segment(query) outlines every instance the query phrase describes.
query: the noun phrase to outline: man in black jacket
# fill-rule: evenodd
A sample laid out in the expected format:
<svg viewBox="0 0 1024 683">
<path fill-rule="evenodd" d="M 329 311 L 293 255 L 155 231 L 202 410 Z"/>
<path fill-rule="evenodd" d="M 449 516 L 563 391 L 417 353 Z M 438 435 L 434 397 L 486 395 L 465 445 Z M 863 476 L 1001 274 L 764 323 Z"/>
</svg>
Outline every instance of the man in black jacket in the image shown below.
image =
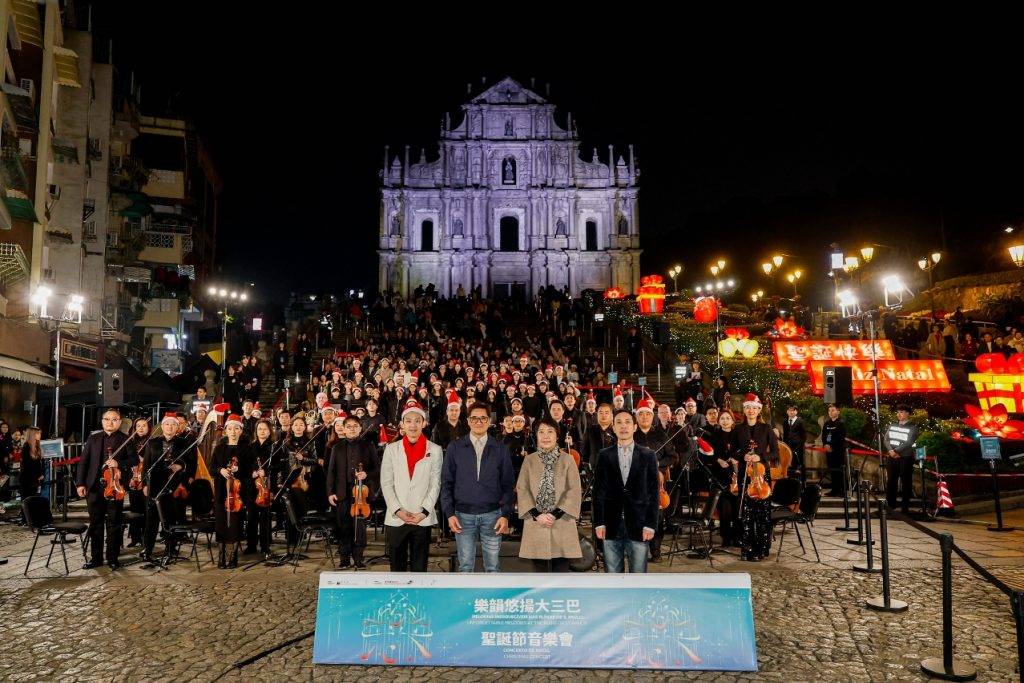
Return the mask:
<svg viewBox="0 0 1024 683">
<path fill-rule="evenodd" d="M 831 485 L 829 495 L 836 496 L 843 496 L 847 483 L 844 476 L 846 460 L 846 428 L 841 416 L 839 408 L 834 404 L 828 404 L 828 419 L 823 423 L 821 436 L 826 455 L 827 465 L 830 473 Z"/>
<path fill-rule="evenodd" d="M 891 425 L 885 433 L 886 458 L 884 463 L 887 477 L 886 490 L 887 503 L 890 509 L 895 509 L 898 491 L 902 499 L 901 511 L 906 515 L 909 511 L 910 502 L 913 492 L 913 466 L 916 454 L 915 442 L 919 435 L 918 426 L 909 422 L 910 410 L 907 405 L 899 405 L 897 409 L 897 422 Z"/>
<path fill-rule="evenodd" d="M 802 478 L 806 478 L 804 467 L 804 451 L 806 440 L 806 431 L 803 421 L 798 415 L 798 408 L 794 405 L 788 405 L 787 410 L 787 417 L 783 424 L 783 441 L 792 451 L 791 469 L 798 470 Z"/>
<path fill-rule="evenodd" d="M 173 498 L 173 494 L 179 485 L 187 485 L 188 472 L 195 472 L 197 462 L 194 449 L 179 458 L 189 445 L 185 440 L 178 438 L 178 422 L 172 414 L 164 415 L 161 425 L 162 436 L 149 441 L 144 452 L 144 472 L 147 476 L 143 490 L 148 500 L 147 523 L 144 540 L 144 551 L 139 555 L 144 559 L 151 559 L 159 524 L 159 514 L 156 508 L 158 496 L 167 496 L 169 500 L 163 508 L 169 517 L 166 521 L 170 524 L 185 522 L 186 499 Z M 170 551 L 170 540 L 168 540 L 168 551 Z"/>
<path fill-rule="evenodd" d="M 625 556 L 629 558 L 630 573 L 646 573 L 648 544 L 653 539 L 659 522 L 657 458 L 650 449 L 638 445 L 632 440 L 637 427 L 633 415 L 627 411 L 620 410 L 613 417 L 613 426 L 616 436 L 616 444 L 602 450 L 598 455 L 593 494 L 593 521 L 597 538 L 602 541 L 607 573 L 623 573 L 625 565 Z"/>
<path fill-rule="evenodd" d="M 585 436 L 581 456 L 581 462 L 589 463 L 592 470 L 596 469 L 597 462 L 600 451 L 614 444 L 616 439 L 612 426 L 613 418 L 613 410 L 611 405 L 604 403 L 597 408 L 595 423 L 588 426 Z"/>
<path fill-rule="evenodd" d="M 666 474 L 665 478 L 667 483 L 670 471 L 679 465 L 678 460 L 672 440 L 669 435 L 655 419 L 653 399 L 646 397 L 638 401 L 635 418 L 638 427 L 633 436 L 633 440 L 637 445 L 648 448 L 655 453 L 658 463 L 659 470 Z M 663 527 L 660 523 L 651 542 L 651 561 L 657 561 L 660 557 L 660 548 L 663 535 Z"/>
<path fill-rule="evenodd" d="M 350 415 L 343 420 L 344 439 L 335 443 L 331 451 L 327 477 L 330 504 L 335 506 L 339 530 L 339 567 L 346 568 L 351 560 L 356 568 L 363 568 L 363 554 L 366 543 L 366 520 L 360 517 L 352 518 L 351 508 L 356 499 L 351 492 L 357 481 L 368 488 L 368 493 L 377 488 L 374 484 L 377 470 L 375 446 L 361 437 L 361 423 L 357 417 Z M 369 505 L 368 497 L 361 501 Z"/>
<path fill-rule="evenodd" d="M 86 499 L 89 517 L 89 533 L 91 548 L 91 560 L 84 565 L 82 569 L 92 569 L 103 565 L 104 541 L 104 531 L 106 535 L 106 560 L 111 569 L 120 569 L 119 557 L 122 535 L 123 500 L 107 499 L 104 495 L 103 469 L 110 467 L 120 471 L 121 488 L 127 489 L 135 454 L 120 448 L 128 438 L 120 429 L 121 415 L 117 409 L 106 409 L 102 416 L 102 430 L 90 434 L 84 446 L 76 477 L 77 494 Z"/>
</svg>

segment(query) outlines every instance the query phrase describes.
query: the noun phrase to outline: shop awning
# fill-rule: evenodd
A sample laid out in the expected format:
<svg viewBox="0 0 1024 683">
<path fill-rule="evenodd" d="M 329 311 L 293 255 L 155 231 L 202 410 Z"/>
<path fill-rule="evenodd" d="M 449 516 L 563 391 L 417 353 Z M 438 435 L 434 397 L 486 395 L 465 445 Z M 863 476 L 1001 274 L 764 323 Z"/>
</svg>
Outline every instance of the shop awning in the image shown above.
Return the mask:
<svg viewBox="0 0 1024 683">
<path fill-rule="evenodd" d="M 50 387 L 54 386 L 54 378 L 48 374 L 24 361 L 4 355 L 0 355 L 0 377 L 17 381 Z"/>
<path fill-rule="evenodd" d="M 54 64 L 57 84 L 74 87 L 81 87 L 81 83 L 79 73 L 79 59 L 77 53 L 70 49 L 54 46 Z"/>
</svg>

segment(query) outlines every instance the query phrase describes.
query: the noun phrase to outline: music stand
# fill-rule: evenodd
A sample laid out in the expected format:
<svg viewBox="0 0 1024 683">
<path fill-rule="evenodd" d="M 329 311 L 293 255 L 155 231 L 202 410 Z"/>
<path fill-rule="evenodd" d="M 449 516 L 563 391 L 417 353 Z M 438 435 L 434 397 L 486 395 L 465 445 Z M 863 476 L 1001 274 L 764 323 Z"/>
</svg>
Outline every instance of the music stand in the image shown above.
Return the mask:
<svg viewBox="0 0 1024 683">
<path fill-rule="evenodd" d="M 297 545 L 294 552 L 287 552 L 282 556 L 279 557 L 272 554 L 271 558 L 264 560 L 257 560 L 255 564 L 263 563 L 266 566 L 282 566 L 288 563 L 293 559 L 303 560 L 309 557 L 299 552 Z M 281 496 L 291 488 L 291 486 L 300 475 L 301 469 L 297 467 L 289 471 L 274 498 L 273 504 L 277 504 Z M 288 532 L 286 528 L 286 546 L 290 548 L 290 543 L 288 539 Z M 286 515 L 285 520 L 288 527 L 292 524 Z"/>
</svg>

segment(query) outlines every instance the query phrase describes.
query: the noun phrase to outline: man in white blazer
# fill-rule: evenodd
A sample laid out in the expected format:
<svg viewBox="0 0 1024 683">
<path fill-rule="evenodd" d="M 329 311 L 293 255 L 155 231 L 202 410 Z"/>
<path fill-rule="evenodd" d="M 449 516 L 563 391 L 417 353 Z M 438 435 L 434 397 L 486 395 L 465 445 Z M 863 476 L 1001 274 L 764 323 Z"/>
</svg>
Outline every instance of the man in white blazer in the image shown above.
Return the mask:
<svg viewBox="0 0 1024 683">
<path fill-rule="evenodd" d="M 391 571 L 427 571 L 430 540 L 430 529 L 437 521 L 435 506 L 440 492 L 443 455 L 441 447 L 427 439 L 423 432 L 426 421 L 426 411 L 412 398 L 403 407 L 401 419 L 404 435 L 401 440 L 388 444 L 383 453 L 380 475 L 380 484 L 387 506 L 385 519 Z"/>
</svg>

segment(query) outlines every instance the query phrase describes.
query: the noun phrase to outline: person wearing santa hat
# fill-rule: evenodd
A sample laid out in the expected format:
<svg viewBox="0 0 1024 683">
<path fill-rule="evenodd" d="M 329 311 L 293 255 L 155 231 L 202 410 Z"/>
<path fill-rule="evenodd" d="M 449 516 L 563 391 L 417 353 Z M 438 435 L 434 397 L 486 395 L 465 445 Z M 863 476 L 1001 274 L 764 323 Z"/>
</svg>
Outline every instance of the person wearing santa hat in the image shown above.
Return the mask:
<svg viewBox="0 0 1024 683">
<path fill-rule="evenodd" d="M 382 458 L 380 473 L 380 487 L 386 502 L 385 524 L 387 528 L 386 541 L 389 553 L 391 571 L 426 572 L 429 555 L 430 527 L 437 523 L 435 508 L 441 489 L 441 473 L 444 455 L 440 446 L 429 441 L 423 431 L 426 420 L 426 411 L 413 399 L 407 403 L 402 411 L 401 426 L 404 433 L 403 438 L 387 445 Z"/>
<path fill-rule="evenodd" d="M 212 460 L 214 479 L 214 505 L 216 540 L 220 547 L 218 568 L 237 568 L 238 548 L 241 537 L 242 520 L 246 513 L 242 510 L 232 512 L 226 509 L 228 486 L 237 481 L 240 486 L 252 479 L 252 462 L 245 452 L 249 446 L 242 440 L 243 428 L 243 417 L 233 414 L 226 419 L 224 429 L 226 439 L 215 447 Z"/>
<path fill-rule="evenodd" d="M 613 390 L 612 405 L 613 411 L 625 410 L 625 401 L 621 386 L 622 385 L 616 385 Z"/>
<path fill-rule="evenodd" d="M 744 459 L 747 465 L 757 462 L 762 462 L 765 469 L 765 480 L 770 483 L 770 465 L 778 461 L 779 453 L 777 436 L 774 430 L 761 419 L 762 403 L 756 394 L 747 393 L 743 402 L 744 419 L 736 428 L 738 444 L 745 454 Z M 752 500 L 748 498 L 744 501 L 741 520 L 743 528 L 742 558 L 749 561 L 760 561 L 770 553 L 772 527 L 771 522 L 771 509 L 769 500 Z"/>
<path fill-rule="evenodd" d="M 139 556 L 146 560 L 151 560 L 157 534 L 160 518 L 155 506 L 158 496 L 173 492 L 184 480 L 187 473 L 195 471 L 196 462 L 195 450 L 185 453 L 188 444 L 178 438 L 178 422 L 174 415 L 168 414 L 163 417 L 160 427 L 162 435 L 149 441 L 145 451 L 144 462 L 144 473 L 148 473 L 148 481 L 144 482 L 143 494 L 148 498 L 147 523 L 144 540 L 144 550 Z M 185 522 L 185 501 L 168 495 L 163 503 L 167 525 Z M 173 553 L 173 535 L 168 533 L 166 553 Z"/>
<path fill-rule="evenodd" d="M 695 399 L 691 397 L 685 401 L 684 406 L 686 417 L 686 423 L 695 435 L 700 433 L 707 428 L 707 421 L 705 416 L 697 412 L 697 403 Z"/>
<path fill-rule="evenodd" d="M 615 435 L 612 428 L 614 410 L 610 404 L 603 403 L 596 409 L 593 420 L 587 428 L 583 441 L 581 455 L 581 461 L 589 464 L 591 471 L 596 467 L 598 454 L 601 450 L 615 444 Z"/>
<path fill-rule="evenodd" d="M 430 440 L 445 449 L 451 442 L 464 436 L 470 432 L 468 423 L 463 415 L 462 402 L 457 392 L 451 389 L 447 393 L 446 399 L 445 416 L 432 428 Z"/>
<path fill-rule="evenodd" d="M 740 448 L 735 429 L 735 421 L 730 411 L 724 411 L 719 418 L 719 425 L 697 438 L 698 452 L 707 469 L 713 473 L 716 484 L 721 488 L 721 495 L 719 499 L 719 520 L 723 547 L 739 546 L 742 538 L 742 528 L 739 521 L 739 497 L 730 491 L 733 475 L 737 474 L 737 482 L 743 477 L 739 470 L 739 462 L 745 452 Z"/>
</svg>

